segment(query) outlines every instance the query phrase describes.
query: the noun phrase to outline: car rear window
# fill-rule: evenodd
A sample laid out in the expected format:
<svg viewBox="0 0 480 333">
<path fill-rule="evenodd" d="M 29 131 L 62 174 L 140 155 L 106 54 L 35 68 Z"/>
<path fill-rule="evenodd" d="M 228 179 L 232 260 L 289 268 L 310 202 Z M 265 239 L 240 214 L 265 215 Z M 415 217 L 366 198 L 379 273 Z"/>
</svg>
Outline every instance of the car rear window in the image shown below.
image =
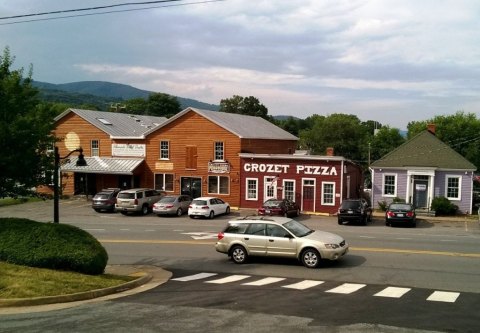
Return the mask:
<svg viewBox="0 0 480 333">
<path fill-rule="evenodd" d="M 172 197 L 166 196 L 168 197 L 164 197 L 158 202 L 165 203 L 170 203 L 175 201 L 176 197 Z"/>
<path fill-rule="evenodd" d="M 95 199 L 107 199 L 109 198 L 111 194 L 109 193 L 97 193 L 94 198 Z"/>
<path fill-rule="evenodd" d="M 197 205 L 207 205 L 207 201 L 205 200 L 193 200 L 192 204 Z"/>
<path fill-rule="evenodd" d="M 117 198 L 124 199 L 135 199 L 135 193 L 131 193 L 128 192 L 124 193 L 119 193 L 117 197 Z"/>
<path fill-rule="evenodd" d="M 360 207 L 360 201 L 343 201 L 341 205 L 341 208 L 346 209 L 352 209 Z"/>
<path fill-rule="evenodd" d="M 389 208 L 389 209 L 396 210 L 410 210 L 412 209 L 410 205 L 404 204 L 391 204 Z"/>
<path fill-rule="evenodd" d="M 279 207 L 281 203 L 281 201 L 271 200 L 273 201 L 266 201 L 264 204 L 265 207 Z"/>
</svg>

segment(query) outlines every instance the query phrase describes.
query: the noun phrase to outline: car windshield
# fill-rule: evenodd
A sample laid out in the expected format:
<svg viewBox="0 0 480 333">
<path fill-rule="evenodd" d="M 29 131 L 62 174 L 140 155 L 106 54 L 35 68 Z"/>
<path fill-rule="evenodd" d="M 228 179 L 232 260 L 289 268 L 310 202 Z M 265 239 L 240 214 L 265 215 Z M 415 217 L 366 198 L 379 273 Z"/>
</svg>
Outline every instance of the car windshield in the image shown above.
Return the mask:
<svg viewBox="0 0 480 333">
<path fill-rule="evenodd" d="M 193 200 L 192 204 L 197 205 L 207 205 L 207 201 L 205 200 Z"/>
<path fill-rule="evenodd" d="M 95 199 L 108 199 L 110 195 L 110 193 L 97 193 L 94 198 Z"/>
<path fill-rule="evenodd" d="M 176 197 L 167 196 L 165 197 L 164 197 L 158 202 L 163 203 L 170 203 L 175 201 Z"/>
<path fill-rule="evenodd" d="M 281 201 L 277 200 L 269 200 L 264 203 L 264 207 L 279 207 L 281 203 Z"/>
<path fill-rule="evenodd" d="M 341 208 L 346 209 L 351 209 L 358 208 L 360 205 L 360 201 L 343 201 L 341 205 Z"/>
<path fill-rule="evenodd" d="M 412 209 L 410 205 L 406 204 L 391 204 L 389 208 L 391 210 L 410 210 Z"/>
<path fill-rule="evenodd" d="M 291 220 L 287 222 L 282 225 L 287 229 L 293 234 L 298 237 L 303 237 L 314 232 L 315 231 L 311 229 L 299 222 L 295 220 Z"/>
</svg>

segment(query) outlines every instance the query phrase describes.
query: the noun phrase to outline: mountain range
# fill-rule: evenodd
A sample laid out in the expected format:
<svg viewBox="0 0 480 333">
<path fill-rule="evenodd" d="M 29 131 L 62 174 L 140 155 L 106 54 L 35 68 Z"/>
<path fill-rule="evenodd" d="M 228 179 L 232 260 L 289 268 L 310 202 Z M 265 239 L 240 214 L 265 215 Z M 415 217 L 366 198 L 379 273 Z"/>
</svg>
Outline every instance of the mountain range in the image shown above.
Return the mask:
<svg viewBox="0 0 480 333">
<path fill-rule="evenodd" d="M 142 90 L 128 85 L 102 81 L 84 81 L 60 84 L 55 84 L 37 81 L 33 81 L 33 86 L 39 90 L 41 98 L 46 101 L 70 104 L 73 105 L 92 105 L 98 108 L 98 110 L 108 110 L 111 105 L 135 98 L 147 98 L 153 91 Z M 180 104 L 182 110 L 188 107 L 217 111 L 219 110 L 219 105 L 205 103 L 197 100 L 176 96 Z"/>
</svg>

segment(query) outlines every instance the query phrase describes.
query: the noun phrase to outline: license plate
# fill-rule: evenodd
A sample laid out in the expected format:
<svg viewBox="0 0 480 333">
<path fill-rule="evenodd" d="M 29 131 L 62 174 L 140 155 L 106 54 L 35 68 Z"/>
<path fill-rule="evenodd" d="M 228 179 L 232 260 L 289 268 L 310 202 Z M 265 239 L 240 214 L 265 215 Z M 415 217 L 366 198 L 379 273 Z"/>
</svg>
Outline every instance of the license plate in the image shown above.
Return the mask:
<svg viewBox="0 0 480 333">
<path fill-rule="evenodd" d="M 396 215 L 399 217 L 404 217 L 404 214 L 402 213 Z"/>
<path fill-rule="evenodd" d="M 265 210 L 265 213 L 268 214 L 272 211 L 269 210 Z"/>
<path fill-rule="evenodd" d="M 348 210 L 348 214 L 353 214 L 353 210 Z"/>
</svg>

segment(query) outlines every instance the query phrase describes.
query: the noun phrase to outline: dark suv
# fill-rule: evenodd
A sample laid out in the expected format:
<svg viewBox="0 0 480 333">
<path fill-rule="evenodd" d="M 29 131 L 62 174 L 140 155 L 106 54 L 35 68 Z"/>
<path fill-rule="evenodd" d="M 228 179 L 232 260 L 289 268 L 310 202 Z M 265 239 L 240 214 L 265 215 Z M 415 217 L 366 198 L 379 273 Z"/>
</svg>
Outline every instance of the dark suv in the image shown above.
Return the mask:
<svg viewBox="0 0 480 333">
<path fill-rule="evenodd" d="M 96 193 L 92 200 L 92 207 L 96 212 L 105 211 L 113 212 L 115 208 L 115 202 L 117 194 L 120 192 L 120 188 L 108 188 L 106 189 L 102 189 L 100 192 Z"/>
<path fill-rule="evenodd" d="M 363 199 L 349 199 L 342 201 L 337 213 L 338 220 L 338 224 L 343 224 L 344 221 L 350 222 L 353 221 L 358 221 L 360 224 L 365 225 L 372 220 L 372 210 L 370 206 L 366 200 L 362 198 Z"/>
</svg>

